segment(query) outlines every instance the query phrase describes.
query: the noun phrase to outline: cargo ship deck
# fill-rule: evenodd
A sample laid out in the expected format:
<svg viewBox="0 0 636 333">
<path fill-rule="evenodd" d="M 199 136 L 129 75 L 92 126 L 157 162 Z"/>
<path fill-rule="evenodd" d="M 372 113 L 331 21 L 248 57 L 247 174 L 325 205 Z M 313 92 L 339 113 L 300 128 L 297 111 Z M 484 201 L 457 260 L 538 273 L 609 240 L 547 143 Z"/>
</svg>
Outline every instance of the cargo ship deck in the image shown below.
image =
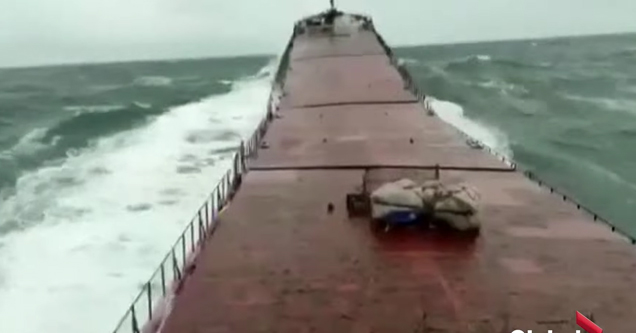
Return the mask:
<svg viewBox="0 0 636 333">
<path fill-rule="evenodd" d="M 334 32 L 324 32 L 317 28 L 296 26 L 282 70 L 285 75 L 282 97 L 253 153 L 246 157 L 247 172 L 243 174 L 237 191 L 219 216 L 214 234 L 206 239 L 173 300 L 160 328 L 162 333 L 229 332 L 463 332 L 509 333 L 517 329 L 536 332 L 576 332 L 575 310 L 590 316 L 607 332 L 631 332 L 636 325 L 636 299 L 628 293 L 636 288 L 636 253 L 628 240 L 567 199 L 530 179 L 512 165 L 481 149 L 472 148 L 457 130 L 429 113 L 395 66 L 395 61 L 370 22 L 352 28 L 350 23 L 337 26 Z M 443 182 L 467 181 L 481 193 L 481 233 L 472 237 L 446 231 L 397 229 L 386 232 L 365 218 L 348 216 L 345 200 L 346 194 L 360 191 L 364 178 L 370 191 L 386 181 L 408 177 L 415 180 L 432 179 L 436 167 Z"/>
</svg>

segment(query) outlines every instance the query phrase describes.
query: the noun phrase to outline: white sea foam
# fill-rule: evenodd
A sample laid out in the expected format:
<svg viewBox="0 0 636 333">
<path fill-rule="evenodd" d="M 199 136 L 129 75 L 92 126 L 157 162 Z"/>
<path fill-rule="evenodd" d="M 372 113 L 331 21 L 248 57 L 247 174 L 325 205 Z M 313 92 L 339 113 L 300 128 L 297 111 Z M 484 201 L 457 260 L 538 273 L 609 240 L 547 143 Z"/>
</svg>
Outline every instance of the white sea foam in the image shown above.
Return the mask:
<svg viewBox="0 0 636 333">
<path fill-rule="evenodd" d="M 629 113 L 636 113 L 636 102 L 631 99 L 592 97 L 575 95 L 563 93 L 560 95 L 571 100 L 581 102 L 593 104 L 604 109 Z"/>
<path fill-rule="evenodd" d="M 462 106 L 448 101 L 440 100 L 428 96 L 426 101 L 433 109 L 438 116 L 444 121 L 454 126 L 471 137 L 478 140 L 496 152 L 510 159 L 513 158 L 511 149 L 509 147 L 507 138 L 504 132 L 492 126 L 487 125 L 482 122 L 466 117 Z"/>
<path fill-rule="evenodd" d="M 469 62 L 473 61 L 484 62 L 488 62 L 492 60 L 492 57 L 489 55 L 480 54 L 476 54 L 474 55 L 470 55 L 463 58 L 462 58 L 460 62 Z"/>
<path fill-rule="evenodd" d="M 525 87 L 502 81 L 498 80 L 489 80 L 485 81 L 479 81 L 474 84 L 484 88 L 497 90 L 501 93 L 505 95 L 510 95 L 508 94 L 513 93 L 528 94 L 529 92 Z"/>
<path fill-rule="evenodd" d="M 231 164 L 231 154 L 226 148 L 237 146 L 241 137 L 247 137 L 264 114 L 269 91 L 270 75 L 261 75 L 234 84 L 232 92 L 178 107 L 158 117 L 144 127 L 102 139 L 93 148 L 71 154 L 61 165 L 44 167 L 20 177 L 16 187 L 16 193 L 0 204 L 0 219 L 8 219 L 26 228 L 6 234 L 0 240 L 0 332 L 23 333 L 106 332 L 115 325 L 136 294 L 210 191 Z"/>
<path fill-rule="evenodd" d="M 482 61 L 490 61 L 492 59 L 490 55 L 478 55 L 474 56 L 479 60 Z"/>
<path fill-rule="evenodd" d="M 120 110 L 126 107 L 122 105 L 73 105 L 64 107 L 64 110 L 73 112 L 77 115 L 84 113 L 104 113 L 106 112 Z"/>
<path fill-rule="evenodd" d="M 399 58 L 398 61 L 398 65 L 414 64 L 418 64 L 420 62 L 416 59 L 410 58 Z"/>
<path fill-rule="evenodd" d="M 35 154 L 39 151 L 46 148 L 46 145 L 39 142 L 47 135 L 47 128 L 39 127 L 33 129 L 23 136 L 18 141 L 14 146 L 9 149 L 0 152 L 0 157 L 4 157 L 8 159 L 15 155 L 26 155 Z M 53 143 L 54 143 L 60 138 L 56 138 Z M 0 223 L 2 221 L 0 216 Z"/>
<path fill-rule="evenodd" d="M 172 84 L 172 79 L 168 78 L 169 77 L 157 76 L 145 76 L 134 79 L 134 83 L 135 85 L 146 86 L 167 86 Z"/>
</svg>

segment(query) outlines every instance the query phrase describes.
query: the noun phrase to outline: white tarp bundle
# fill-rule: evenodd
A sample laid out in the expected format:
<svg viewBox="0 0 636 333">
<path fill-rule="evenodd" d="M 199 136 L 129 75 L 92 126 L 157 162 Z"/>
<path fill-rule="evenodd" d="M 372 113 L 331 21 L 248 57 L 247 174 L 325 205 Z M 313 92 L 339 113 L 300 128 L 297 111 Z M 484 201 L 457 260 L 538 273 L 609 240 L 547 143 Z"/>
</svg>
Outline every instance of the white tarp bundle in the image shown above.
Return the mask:
<svg viewBox="0 0 636 333">
<path fill-rule="evenodd" d="M 384 184 L 373 192 L 370 197 L 372 204 L 372 217 L 377 219 L 385 217 L 391 212 L 404 211 L 418 211 L 423 209 L 423 203 L 421 198 L 416 191 L 417 185 L 412 181 L 407 179 L 403 179 L 398 181 Z"/>
<path fill-rule="evenodd" d="M 447 222 L 449 226 L 457 230 L 465 231 L 479 228 L 480 224 L 476 215 L 479 209 L 480 195 L 474 188 L 464 184 L 452 185 L 445 185 L 439 181 L 429 181 L 419 185 L 408 179 L 401 180 L 384 184 L 371 194 L 372 212 L 373 218 L 381 218 L 392 212 L 401 211 L 413 211 L 431 213 L 437 218 Z"/>
</svg>

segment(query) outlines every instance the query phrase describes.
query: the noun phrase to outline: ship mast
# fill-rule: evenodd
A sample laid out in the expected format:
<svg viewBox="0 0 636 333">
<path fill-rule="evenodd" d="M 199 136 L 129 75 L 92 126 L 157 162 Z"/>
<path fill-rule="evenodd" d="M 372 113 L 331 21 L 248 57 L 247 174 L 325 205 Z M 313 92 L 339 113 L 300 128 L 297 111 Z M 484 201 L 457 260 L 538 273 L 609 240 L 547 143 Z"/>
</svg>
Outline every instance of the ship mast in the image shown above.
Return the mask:
<svg viewBox="0 0 636 333">
<path fill-rule="evenodd" d="M 330 0 L 330 6 L 332 10 L 335 9 L 334 0 Z"/>
</svg>

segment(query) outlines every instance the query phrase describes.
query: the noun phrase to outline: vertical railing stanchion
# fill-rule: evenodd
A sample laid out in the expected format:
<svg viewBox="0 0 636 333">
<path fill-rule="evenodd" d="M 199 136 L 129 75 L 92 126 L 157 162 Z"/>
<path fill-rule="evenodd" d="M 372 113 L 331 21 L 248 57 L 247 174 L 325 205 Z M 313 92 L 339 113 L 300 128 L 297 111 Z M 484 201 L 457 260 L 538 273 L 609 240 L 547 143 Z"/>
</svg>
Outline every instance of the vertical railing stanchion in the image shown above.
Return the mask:
<svg viewBox="0 0 636 333">
<path fill-rule="evenodd" d="M 176 256 L 176 255 L 173 247 L 172 251 L 173 267 L 173 280 L 177 281 L 181 279 L 181 274 Z"/>
<path fill-rule="evenodd" d="M 152 319 L 153 314 L 152 313 L 152 294 L 151 285 L 150 281 L 148 281 L 146 286 L 147 290 L 147 294 L 148 310 L 148 318 L 149 320 Z"/>
<path fill-rule="evenodd" d="M 232 178 L 236 178 L 236 174 L 238 173 L 239 167 L 240 153 L 241 149 L 240 146 L 238 151 L 234 156 L 233 165 L 234 173 L 234 177 Z"/>
<path fill-rule="evenodd" d="M 236 174 L 236 167 L 238 160 L 237 158 L 238 154 L 235 154 L 233 159 L 233 163 L 231 168 L 229 171 L 230 175 L 228 178 L 228 192 L 229 194 L 228 197 L 233 199 Z"/>
<path fill-rule="evenodd" d="M 215 220 L 218 216 L 218 213 L 221 209 L 222 208 L 221 191 L 221 184 L 219 184 L 216 188 L 216 197 L 217 197 L 215 210 L 214 211 L 214 218 Z"/>
<path fill-rule="evenodd" d="M 190 224 L 190 231 L 191 247 L 191 252 L 193 252 L 195 248 L 194 233 L 194 220 L 192 220 Z"/>
<path fill-rule="evenodd" d="M 223 175 L 222 182 L 223 183 L 222 190 L 223 188 L 221 197 L 222 199 L 222 205 L 224 208 L 227 203 L 227 182 L 226 177 L 227 179 L 227 173 Z"/>
<path fill-rule="evenodd" d="M 228 199 L 229 188 L 227 184 L 228 184 L 227 181 L 228 176 L 227 171 L 222 179 L 223 185 L 223 190 L 222 194 L 223 204 L 224 208 L 227 205 Z"/>
<path fill-rule="evenodd" d="M 212 204 L 213 198 L 212 194 L 209 199 L 206 200 L 206 203 L 205 208 L 206 206 L 205 213 L 205 226 L 204 230 L 206 231 L 206 235 L 209 228 L 209 213 L 210 207 Z"/>
<path fill-rule="evenodd" d="M 203 219 L 201 213 L 201 211 L 200 210 L 198 214 L 199 224 L 199 241 L 198 239 L 199 246 L 202 246 L 203 242 L 205 241 L 206 237 L 205 229 Z M 207 213 L 207 201 L 205 206 L 206 208 L 206 215 Z"/>
<path fill-rule="evenodd" d="M 229 184 L 230 170 L 228 170 L 225 174 L 224 179 L 223 177 L 224 185 L 224 205 L 227 205 L 229 194 L 230 188 Z"/>
<path fill-rule="evenodd" d="M 225 179 L 226 183 L 226 200 L 229 201 L 231 189 L 232 172 L 232 168 L 231 168 L 227 170 Z"/>
<path fill-rule="evenodd" d="M 224 175 L 221 180 L 220 188 L 219 193 L 220 191 L 220 198 L 221 200 L 219 202 L 220 207 L 224 207 L 225 203 L 225 175 Z"/>
<path fill-rule="evenodd" d="M 160 269 L 161 280 L 162 288 L 162 292 L 164 298 L 166 295 L 166 289 L 165 272 L 165 268 L 164 263 L 161 264 Z"/>
<path fill-rule="evenodd" d="M 186 240 L 185 233 L 181 235 L 182 253 L 182 277 L 185 273 L 186 255 Z"/>
<path fill-rule="evenodd" d="M 231 182 L 232 176 L 232 170 L 228 170 L 228 171 L 226 174 L 226 184 L 227 182 L 226 190 L 227 188 L 226 199 L 229 198 L 230 198 L 230 193 L 232 190 L 232 180 Z"/>
<path fill-rule="evenodd" d="M 241 152 L 240 156 L 241 172 L 242 174 L 245 173 L 246 169 L 245 158 L 245 146 L 244 141 L 241 141 L 240 146 L 240 152 Z"/>
<path fill-rule="evenodd" d="M 226 180 L 225 178 L 226 184 L 226 205 L 230 200 L 230 196 L 232 188 L 231 183 L 232 175 L 232 171 L 230 168 L 226 173 Z"/>
<path fill-rule="evenodd" d="M 214 229 L 214 225 L 216 218 L 216 208 L 218 200 L 217 188 L 215 186 L 215 188 L 212 193 L 211 197 L 212 197 L 211 201 L 210 214 L 210 223 L 209 230 L 210 232 L 213 227 Z"/>
<path fill-rule="evenodd" d="M 130 308 L 131 318 L 132 329 L 133 333 L 140 333 L 138 322 L 136 316 L 135 310 L 134 303 L 133 303 Z"/>
</svg>

